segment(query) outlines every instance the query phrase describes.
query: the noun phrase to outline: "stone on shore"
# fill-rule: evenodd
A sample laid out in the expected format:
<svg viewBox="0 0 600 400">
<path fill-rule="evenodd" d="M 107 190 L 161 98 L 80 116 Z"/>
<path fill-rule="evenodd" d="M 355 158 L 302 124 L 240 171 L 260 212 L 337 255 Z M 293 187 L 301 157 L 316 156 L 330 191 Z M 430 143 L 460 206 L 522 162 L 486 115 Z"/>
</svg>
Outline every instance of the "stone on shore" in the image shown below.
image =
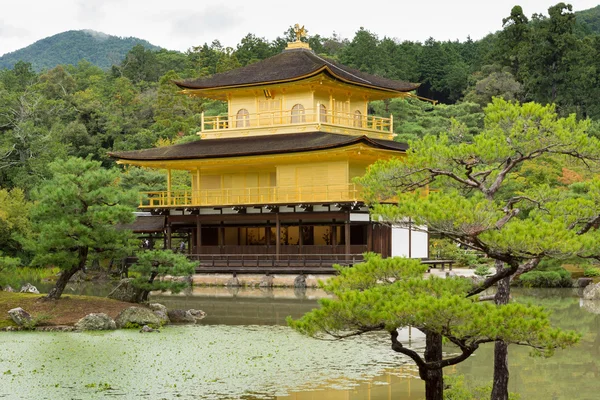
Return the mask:
<svg viewBox="0 0 600 400">
<path fill-rule="evenodd" d="M 154 332 L 159 333 L 161 332 L 157 329 L 154 329 L 147 325 L 144 325 L 140 330 L 139 332 L 142 333 L 149 333 Z"/>
<path fill-rule="evenodd" d="M 307 287 L 306 280 L 306 276 L 303 274 L 301 274 L 296 277 L 294 281 L 294 288 L 305 288 Z"/>
<path fill-rule="evenodd" d="M 226 281 L 225 286 L 228 287 L 237 287 L 241 286 L 239 279 L 235 276 Z"/>
<path fill-rule="evenodd" d="M 161 325 L 161 321 L 158 316 L 155 315 L 153 311 L 147 308 L 138 307 L 130 307 L 122 311 L 117 317 L 115 321 L 117 328 L 139 327 L 144 325 L 155 326 L 157 327 Z"/>
<path fill-rule="evenodd" d="M 206 313 L 200 310 L 191 309 L 189 310 L 169 310 L 168 313 L 169 320 L 173 323 L 187 323 L 194 324 L 205 317 Z"/>
<path fill-rule="evenodd" d="M 111 330 L 116 329 L 116 325 L 115 321 L 106 314 L 102 313 L 91 313 L 80 319 L 75 325 L 77 330 L 86 331 Z"/>
<path fill-rule="evenodd" d="M 28 283 L 21 287 L 20 292 L 21 293 L 27 293 L 40 294 L 40 293 L 37 288 L 29 283 Z"/>
<path fill-rule="evenodd" d="M 274 279 L 272 275 L 268 274 L 264 276 L 263 276 L 260 281 L 258 286 L 262 288 L 269 288 L 273 287 L 273 283 Z"/>
<path fill-rule="evenodd" d="M 171 322 L 168 316 L 168 311 L 167 307 L 159 303 L 152 303 L 148 305 L 150 306 L 149 307 L 153 312 L 160 320 L 161 321 L 161 325 L 165 325 L 170 323 Z"/>
<path fill-rule="evenodd" d="M 593 283 L 593 278 L 583 277 L 582 278 L 578 278 L 576 282 L 576 287 L 580 288 L 584 288 Z"/>
<path fill-rule="evenodd" d="M 10 285 L 6 285 L 8 286 L 5 286 L 3 290 L 6 292 L 15 292 L 15 291 Z"/>
<path fill-rule="evenodd" d="M 583 291 L 583 299 L 588 300 L 600 300 L 600 283 L 596 283 L 598 284 L 588 284 Z"/>
<path fill-rule="evenodd" d="M 21 307 L 17 307 L 12 309 L 8 311 L 8 313 L 12 320 L 20 327 L 28 325 L 31 321 L 32 319 L 31 315 L 22 308 Z"/>
</svg>

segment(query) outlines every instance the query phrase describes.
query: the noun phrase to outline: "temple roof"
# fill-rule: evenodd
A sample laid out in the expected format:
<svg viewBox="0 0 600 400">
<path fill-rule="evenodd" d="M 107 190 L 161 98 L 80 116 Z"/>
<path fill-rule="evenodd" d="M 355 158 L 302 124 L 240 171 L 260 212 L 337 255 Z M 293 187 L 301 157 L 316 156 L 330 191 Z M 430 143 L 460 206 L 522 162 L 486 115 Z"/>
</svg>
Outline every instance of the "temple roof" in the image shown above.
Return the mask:
<svg viewBox="0 0 600 400">
<path fill-rule="evenodd" d="M 163 232 L 165 225 L 165 216 L 136 216 L 135 221 L 129 224 L 120 224 L 115 227 L 119 230 L 130 230 L 136 233 L 148 233 Z"/>
<path fill-rule="evenodd" d="M 294 49 L 284 51 L 277 55 L 244 67 L 221 73 L 216 74 L 206 78 L 191 79 L 175 82 L 181 89 L 212 89 L 251 86 L 294 81 L 325 73 L 332 77 L 351 84 L 395 92 L 408 92 L 418 88 L 419 84 L 393 80 L 361 72 L 320 56 L 308 49 Z"/>
<path fill-rule="evenodd" d="M 408 144 L 386 140 L 370 138 L 366 136 L 353 136 L 320 132 L 310 132 L 308 133 L 300 133 L 246 137 L 225 138 L 216 140 L 203 140 L 163 147 L 142 150 L 122 152 L 114 152 L 108 153 L 111 157 L 124 160 L 147 161 L 197 159 L 222 158 L 287 153 L 291 153 L 338 148 L 356 144 L 365 144 L 374 148 L 403 152 L 407 150 Z"/>
</svg>

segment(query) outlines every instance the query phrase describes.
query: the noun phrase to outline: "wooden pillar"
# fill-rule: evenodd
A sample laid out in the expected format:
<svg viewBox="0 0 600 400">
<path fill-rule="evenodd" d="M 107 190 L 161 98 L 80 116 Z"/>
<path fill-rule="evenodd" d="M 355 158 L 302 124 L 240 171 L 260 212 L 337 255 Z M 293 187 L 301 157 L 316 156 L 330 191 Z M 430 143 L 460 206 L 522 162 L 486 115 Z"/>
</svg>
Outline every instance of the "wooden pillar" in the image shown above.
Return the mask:
<svg viewBox="0 0 600 400">
<path fill-rule="evenodd" d="M 266 225 L 265 232 L 265 240 L 267 249 L 267 253 L 270 254 L 271 233 L 270 225 L 270 221 L 268 220 Z"/>
<path fill-rule="evenodd" d="M 170 222 L 167 222 L 166 236 L 165 239 L 165 248 L 167 249 L 171 249 L 172 243 L 171 244 L 172 234 L 172 227 Z"/>
<path fill-rule="evenodd" d="M 225 236 L 224 233 L 224 225 L 223 221 L 221 221 L 221 225 L 218 228 L 218 244 L 220 248 L 220 253 L 223 254 L 224 252 Z"/>
<path fill-rule="evenodd" d="M 197 254 L 201 254 L 201 247 L 202 243 L 201 234 L 201 228 L 200 217 L 198 214 L 196 217 L 196 252 Z"/>
<path fill-rule="evenodd" d="M 279 211 L 276 214 L 276 259 L 279 260 L 280 251 L 281 231 L 279 215 Z"/>
<path fill-rule="evenodd" d="M 330 235 L 332 248 L 331 254 L 336 254 L 337 236 L 337 230 L 335 225 L 331 225 L 330 227 L 331 231 L 331 237 Z M 335 219 L 333 219 L 334 224 L 335 223 Z"/>
<path fill-rule="evenodd" d="M 302 220 L 299 220 L 299 242 L 298 240 L 299 248 L 299 254 L 303 254 L 304 236 L 303 231 Z"/>
<path fill-rule="evenodd" d="M 349 215 L 348 213 L 348 218 L 345 222 L 345 246 L 346 260 L 349 260 L 350 256 L 351 246 L 350 248 L 351 243 L 350 238 L 350 226 Z"/>
<path fill-rule="evenodd" d="M 370 251 L 374 251 L 373 242 L 373 222 L 369 222 L 367 226 L 367 250 Z"/>
</svg>

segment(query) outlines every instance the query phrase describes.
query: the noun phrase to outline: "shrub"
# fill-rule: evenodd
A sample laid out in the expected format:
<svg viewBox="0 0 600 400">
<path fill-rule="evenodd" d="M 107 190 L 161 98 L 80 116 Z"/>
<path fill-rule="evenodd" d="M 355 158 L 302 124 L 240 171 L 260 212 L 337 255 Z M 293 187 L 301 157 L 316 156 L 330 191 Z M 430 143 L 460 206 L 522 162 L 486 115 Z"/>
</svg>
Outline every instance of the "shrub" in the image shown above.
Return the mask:
<svg viewBox="0 0 600 400">
<path fill-rule="evenodd" d="M 584 267 L 584 276 L 587 277 L 595 277 L 600 276 L 600 269 L 596 267 L 595 267 L 588 266 Z"/>
<path fill-rule="evenodd" d="M 522 274 L 515 284 L 519 286 L 527 287 L 546 288 L 550 288 L 571 287 L 572 285 L 571 274 L 567 271 L 563 269 L 551 271 L 533 271 Z"/>
<path fill-rule="evenodd" d="M 489 266 L 487 265 L 480 265 L 474 270 L 474 274 L 478 276 L 486 276 L 491 274 L 491 271 Z"/>
</svg>

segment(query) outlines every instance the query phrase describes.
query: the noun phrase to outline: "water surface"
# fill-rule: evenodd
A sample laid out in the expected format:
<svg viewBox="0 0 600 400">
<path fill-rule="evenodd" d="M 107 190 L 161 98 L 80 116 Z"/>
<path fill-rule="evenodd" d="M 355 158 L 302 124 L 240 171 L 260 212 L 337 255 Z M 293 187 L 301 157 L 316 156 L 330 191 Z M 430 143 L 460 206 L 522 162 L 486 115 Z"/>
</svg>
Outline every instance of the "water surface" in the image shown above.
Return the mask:
<svg viewBox="0 0 600 400">
<path fill-rule="evenodd" d="M 391 351 L 387 334 L 377 333 L 343 341 L 324 342 L 304 337 L 285 327 L 285 316 L 297 317 L 317 306 L 317 299 L 326 295 L 317 291 L 300 292 L 289 289 L 261 290 L 213 288 L 195 288 L 189 295 L 156 296 L 152 298 L 172 308 L 193 308 L 205 310 L 209 314 L 200 326 L 167 327 L 159 334 L 141 334 L 135 331 L 119 331 L 103 333 L 0 333 L 0 398 L 15 399 L 90 399 L 111 397 L 161 399 L 181 398 L 198 399 L 278 399 L 295 400 L 326 399 L 414 400 L 423 398 L 423 386 L 413 365 L 405 358 Z M 561 328 L 578 330 L 583 336 L 580 344 L 570 350 L 558 351 L 553 358 L 530 358 L 528 348 L 510 347 L 510 390 L 521 394 L 521 399 L 598 399 L 600 390 L 600 303 L 580 302 L 575 291 L 569 289 L 557 290 L 514 290 L 516 301 L 538 304 L 553 310 L 553 321 Z M 461 365 L 444 369 L 447 374 L 464 374 L 473 385 L 490 384 L 492 375 L 493 345 L 486 345 Z M 422 338 L 417 331 L 410 331 L 410 345 L 422 351 Z M 402 331 L 406 344 L 409 340 L 409 331 Z"/>
</svg>

